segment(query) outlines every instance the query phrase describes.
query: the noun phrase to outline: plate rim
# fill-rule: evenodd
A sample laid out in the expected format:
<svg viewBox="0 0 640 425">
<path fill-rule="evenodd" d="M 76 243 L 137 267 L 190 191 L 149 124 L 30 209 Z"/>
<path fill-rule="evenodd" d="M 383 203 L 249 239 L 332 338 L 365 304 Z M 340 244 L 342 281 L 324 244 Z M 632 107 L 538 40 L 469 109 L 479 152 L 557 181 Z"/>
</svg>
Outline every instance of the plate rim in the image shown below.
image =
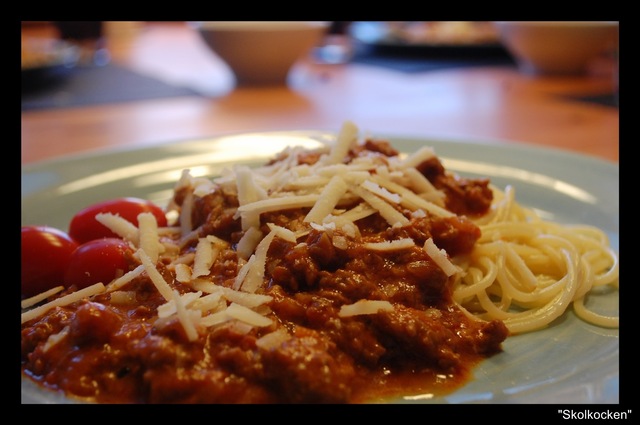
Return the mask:
<svg viewBox="0 0 640 425">
<path fill-rule="evenodd" d="M 439 144 L 453 143 L 457 145 L 482 146 L 492 149 L 496 147 L 507 150 L 538 153 L 577 159 L 615 167 L 619 169 L 620 163 L 610 159 L 569 149 L 537 144 L 525 140 L 493 137 L 479 137 L 452 136 L 429 134 L 403 133 L 365 129 L 366 135 L 370 134 L 379 139 L 407 141 L 415 143 L 435 142 Z M 337 132 L 325 129 L 297 129 L 241 131 L 230 131 L 205 136 L 173 139 L 150 144 L 133 146 L 121 145 L 71 153 L 21 164 L 22 173 L 36 171 L 41 168 L 58 165 L 62 163 L 86 160 L 105 155 L 109 156 L 140 151 L 151 151 L 178 146 L 182 144 L 213 142 L 218 139 L 225 137 L 256 135 L 298 135 L 335 136 Z"/>
</svg>

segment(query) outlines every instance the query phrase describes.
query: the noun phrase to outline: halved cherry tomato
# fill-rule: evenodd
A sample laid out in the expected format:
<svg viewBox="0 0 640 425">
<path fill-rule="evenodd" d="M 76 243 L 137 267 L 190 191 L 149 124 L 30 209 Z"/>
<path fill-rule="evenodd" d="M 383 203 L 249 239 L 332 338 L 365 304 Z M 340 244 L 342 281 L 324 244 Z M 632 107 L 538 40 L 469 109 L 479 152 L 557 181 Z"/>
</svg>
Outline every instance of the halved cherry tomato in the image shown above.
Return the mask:
<svg viewBox="0 0 640 425">
<path fill-rule="evenodd" d="M 105 285 L 117 277 L 129 271 L 129 267 L 132 262 L 133 251 L 130 245 L 122 239 L 112 238 L 104 238 L 90 241 L 81 245 L 72 253 L 64 278 L 64 282 L 67 287 L 74 285 L 80 289 L 102 281 Z"/>
<path fill-rule="evenodd" d="M 72 218 L 69 228 L 69 235 L 79 243 L 84 243 L 91 240 L 109 237 L 119 237 L 95 219 L 96 214 L 101 213 L 109 213 L 116 214 L 136 225 L 138 224 L 137 217 L 141 212 L 149 212 L 153 214 L 158 222 L 158 226 L 162 227 L 167 225 L 167 220 L 164 211 L 157 205 L 149 201 L 137 198 L 128 197 L 126 198 L 119 198 L 98 203 L 90 206 L 80 211 Z"/>
<path fill-rule="evenodd" d="M 21 226 L 21 293 L 23 298 L 31 297 L 59 285 L 63 285 L 65 273 L 69 264 L 72 254 L 79 245 L 67 234 L 59 229 L 46 226 Z"/>
</svg>

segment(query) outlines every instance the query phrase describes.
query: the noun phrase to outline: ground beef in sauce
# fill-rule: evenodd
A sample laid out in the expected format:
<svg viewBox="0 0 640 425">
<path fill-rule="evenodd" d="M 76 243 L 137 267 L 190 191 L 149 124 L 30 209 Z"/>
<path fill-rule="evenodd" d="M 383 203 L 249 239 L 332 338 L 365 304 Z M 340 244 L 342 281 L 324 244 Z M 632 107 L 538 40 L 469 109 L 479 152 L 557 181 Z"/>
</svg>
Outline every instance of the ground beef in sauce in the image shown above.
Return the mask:
<svg viewBox="0 0 640 425">
<path fill-rule="evenodd" d="M 327 233 L 313 229 L 296 244 L 276 238 L 269 249 L 263 293 L 274 298 L 268 305 L 277 320 L 266 329 L 250 328 L 232 323 L 212 328 L 197 340 L 189 341 L 177 320 L 156 327 L 156 308 L 165 302 L 150 282 L 141 276 L 128 285 L 126 290 L 136 292 L 136 304 L 113 304 L 106 293 L 66 307 L 57 307 L 22 327 L 22 367 L 27 375 L 46 386 L 91 401 L 114 403 L 344 403 L 368 401 L 398 393 L 426 390 L 443 392 L 463 382 L 474 363 L 501 350 L 501 344 L 507 336 L 507 329 L 499 320 L 488 323 L 470 320 L 452 304 L 448 276 L 419 248 L 429 237 L 453 256 L 469 253 L 481 231 L 463 215 L 484 214 L 491 202 L 490 191 L 485 180 L 456 179 L 446 174 L 438 160 L 428 160 L 417 168 L 446 194 L 446 207 L 461 215 L 453 218 L 413 217 L 410 225 L 391 229 L 377 213 L 359 222 L 362 240 L 371 242 L 409 237 L 416 241 L 416 248 L 382 253 L 364 249 L 359 242 L 336 248 Z M 197 200 L 192 217 L 200 235 L 212 234 L 233 244 L 212 267 L 211 281 L 227 287 L 232 285 L 239 261 L 233 247 L 243 232 L 233 215 L 238 203 L 234 197 L 218 191 Z M 363 299 L 390 301 L 395 310 L 371 315 L 339 317 L 339 307 Z M 301 223 L 307 209 L 265 214 L 262 221 L 278 224 Z M 369 141 L 349 155 L 354 157 L 366 152 L 384 157 L 398 154 L 387 142 Z M 280 328 L 293 337 L 270 348 L 258 346 L 258 338 Z M 160 270 L 166 280 L 181 293 L 189 290 L 167 269 Z M 66 336 L 46 350 L 49 336 L 66 332 Z M 449 376 L 448 384 L 435 385 L 435 376 Z M 308 155 L 299 162 L 313 164 L 318 156 Z M 180 204 L 185 196 L 176 193 L 175 201 Z"/>
<path fill-rule="evenodd" d="M 447 173 L 440 160 L 436 157 L 432 157 L 418 165 L 416 169 L 422 173 L 436 188 L 445 192 L 446 196 L 446 200 L 445 205 L 447 209 L 459 215 L 478 216 L 485 214 L 488 210 L 493 199 L 493 194 L 490 188 L 488 179 L 472 179 L 457 177 Z"/>
</svg>

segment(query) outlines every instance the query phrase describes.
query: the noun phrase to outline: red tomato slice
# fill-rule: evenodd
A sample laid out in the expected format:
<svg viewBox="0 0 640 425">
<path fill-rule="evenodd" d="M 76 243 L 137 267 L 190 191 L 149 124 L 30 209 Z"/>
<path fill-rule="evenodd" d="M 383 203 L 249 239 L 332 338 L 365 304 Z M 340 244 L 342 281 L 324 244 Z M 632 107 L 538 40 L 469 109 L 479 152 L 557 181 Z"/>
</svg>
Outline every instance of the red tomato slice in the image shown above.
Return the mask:
<svg viewBox="0 0 640 425">
<path fill-rule="evenodd" d="M 117 277 L 129 271 L 129 267 L 133 262 L 132 256 L 133 251 L 130 245 L 121 239 L 113 238 L 104 238 L 90 241 L 77 247 L 71 256 L 64 279 L 64 282 L 67 287 L 74 285 L 78 290 L 96 283 L 101 282 L 107 284 Z"/>
<path fill-rule="evenodd" d="M 167 219 L 163 210 L 157 205 L 149 201 L 137 198 L 119 198 L 98 203 L 90 206 L 80 211 L 72 218 L 69 228 L 69 235 L 79 243 L 83 243 L 93 240 L 108 237 L 118 238 L 118 236 L 94 218 L 99 213 L 109 213 L 116 214 L 138 226 L 137 216 L 143 212 L 150 212 L 155 216 L 159 227 L 163 227 L 167 225 Z"/>
<path fill-rule="evenodd" d="M 21 293 L 23 298 L 31 297 L 57 286 L 64 285 L 64 276 L 72 255 L 78 245 L 71 237 L 61 230 L 46 226 L 22 226 L 21 231 Z"/>
</svg>

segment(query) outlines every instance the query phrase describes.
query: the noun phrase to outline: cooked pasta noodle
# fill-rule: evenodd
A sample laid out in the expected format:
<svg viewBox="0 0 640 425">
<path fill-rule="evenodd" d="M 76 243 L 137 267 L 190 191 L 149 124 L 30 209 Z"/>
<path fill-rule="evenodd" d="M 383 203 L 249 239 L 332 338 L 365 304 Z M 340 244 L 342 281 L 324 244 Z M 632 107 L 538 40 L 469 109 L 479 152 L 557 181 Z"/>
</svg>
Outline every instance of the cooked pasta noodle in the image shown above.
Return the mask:
<svg viewBox="0 0 640 425">
<path fill-rule="evenodd" d="M 619 256 L 610 246 L 607 235 L 600 229 L 590 226 L 570 226 L 544 220 L 531 209 L 526 208 L 516 202 L 514 188 L 509 186 L 503 191 L 493 187 L 495 198 L 490 213 L 476 220 L 482 231 L 482 235 L 472 253 L 461 262 L 466 272 L 457 279 L 454 286 L 454 300 L 471 316 L 485 320 L 502 319 L 513 334 L 533 331 L 547 326 L 572 306 L 575 314 L 584 321 L 603 327 L 618 328 L 620 317 L 601 314 L 587 307 L 586 296 L 595 295 L 597 287 L 608 287 L 616 291 L 619 283 Z"/>
</svg>

